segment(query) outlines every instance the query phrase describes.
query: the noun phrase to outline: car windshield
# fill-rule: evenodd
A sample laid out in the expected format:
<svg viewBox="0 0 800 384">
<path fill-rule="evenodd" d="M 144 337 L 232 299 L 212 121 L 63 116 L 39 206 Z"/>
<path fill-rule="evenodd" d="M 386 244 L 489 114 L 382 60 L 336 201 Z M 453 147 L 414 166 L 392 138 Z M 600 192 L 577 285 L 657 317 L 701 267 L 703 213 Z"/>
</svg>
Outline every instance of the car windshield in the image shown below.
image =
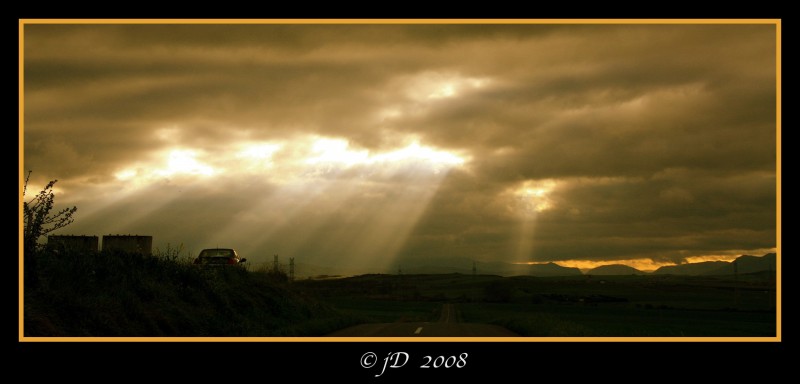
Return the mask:
<svg viewBox="0 0 800 384">
<path fill-rule="evenodd" d="M 201 252 L 199 257 L 203 258 L 208 257 L 221 257 L 225 258 L 236 257 L 234 251 L 230 249 L 206 249 Z"/>
</svg>

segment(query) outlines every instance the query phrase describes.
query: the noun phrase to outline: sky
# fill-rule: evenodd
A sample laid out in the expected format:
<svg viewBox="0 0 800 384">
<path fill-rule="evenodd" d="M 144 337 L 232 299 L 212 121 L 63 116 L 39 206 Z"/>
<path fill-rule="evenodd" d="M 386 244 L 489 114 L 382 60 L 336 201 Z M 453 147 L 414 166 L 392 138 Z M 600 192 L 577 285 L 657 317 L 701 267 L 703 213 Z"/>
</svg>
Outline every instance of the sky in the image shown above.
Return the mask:
<svg viewBox="0 0 800 384">
<path fill-rule="evenodd" d="M 776 202 L 776 25 L 500 25 L 496 24 L 360 25 L 29 25 L 24 26 L 24 170 L 32 170 L 31 189 L 56 179 L 56 207 L 78 206 L 74 223 L 53 234 L 93 235 L 118 234 L 152 235 L 155 248 L 182 246 L 192 256 L 204 248 L 232 247 L 254 264 L 271 261 L 274 254 L 311 264 L 380 272 L 396 269 L 403 260 L 469 259 L 484 262 L 547 263 L 585 268 L 621 262 L 641 269 L 702 260 L 729 260 L 739 254 L 762 254 L 776 250 Z"/>
</svg>

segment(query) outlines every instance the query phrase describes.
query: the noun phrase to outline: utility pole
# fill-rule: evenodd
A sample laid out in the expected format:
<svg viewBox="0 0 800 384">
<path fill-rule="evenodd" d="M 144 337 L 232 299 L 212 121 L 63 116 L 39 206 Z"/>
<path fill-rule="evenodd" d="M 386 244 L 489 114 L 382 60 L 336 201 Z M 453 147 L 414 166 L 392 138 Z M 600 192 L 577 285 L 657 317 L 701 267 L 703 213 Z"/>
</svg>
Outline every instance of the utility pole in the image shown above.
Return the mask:
<svg viewBox="0 0 800 384">
<path fill-rule="evenodd" d="M 473 261 L 472 272 L 473 277 L 477 276 L 476 275 L 477 270 L 476 263 L 477 262 Z"/>
<path fill-rule="evenodd" d="M 279 267 L 278 254 L 275 254 L 274 257 L 273 267 L 273 271 L 274 273 L 278 273 L 279 271 Z"/>
</svg>

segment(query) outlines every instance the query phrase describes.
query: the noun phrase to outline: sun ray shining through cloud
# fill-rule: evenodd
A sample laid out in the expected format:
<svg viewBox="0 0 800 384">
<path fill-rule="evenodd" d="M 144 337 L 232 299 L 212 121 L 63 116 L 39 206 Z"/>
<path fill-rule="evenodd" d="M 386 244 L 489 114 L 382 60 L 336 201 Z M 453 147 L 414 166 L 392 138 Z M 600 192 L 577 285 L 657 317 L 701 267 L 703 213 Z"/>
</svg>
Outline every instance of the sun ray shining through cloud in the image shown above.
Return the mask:
<svg viewBox="0 0 800 384">
<path fill-rule="evenodd" d="M 215 172 L 213 168 L 197 160 L 197 152 L 193 150 L 175 149 L 169 153 L 167 163 L 165 168 L 155 170 L 154 173 L 159 176 L 169 177 L 170 176 L 183 174 L 209 176 L 214 174 Z"/>
<path fill-rule="evenodd" d="M 275 253 L 325 264 L 369 265 L 378 269 L 413 258 L 463 258 L 498 262 L 587 263 L 623 261 L 639 265 L 669 264 L 778 248 L 776 222 L 780 179 L 776 133 L 778 96 L 775 25 L 611 25 L 135 25 L 27 24 L 24 36 L 24 167 L 34 170 L 32 186 L 57 178 L 60 203 L 77 205 L 76 223 L 58 233 L 152 232 L 156 244 L 183 243 L 192 250 L 215 245 L 237 247 L 253 262 L 267 261 Z"/>
<path fill-rule="evenodd" d="M 349 145 L 348 141 L 343 139 L 335 139 L 321 138 L 314 141 L 312 148 L 313 157 L 306 159 L 307 164 L 320 164 L 333 163 L 348 166 L 367 162 L 369 156 L 369 152 L 365 150 L 356 151 L 348 149 Z"/>
<path fill-rule="evenodd" d="M 235 188 L 234 180 L 243 177 L 256 177 L 263 193 L 235 211 L 203 242 L 204 246 L 214 246 L 228 242 L 245 243 L 239 250 L 251 254 L 250 260 L 264 262 L 271 255 L 263 249 L 292 254 L 303 251 L 311 260 L 320 257 L 305 250 L 310 242 L 328 242 L 327 248 L 346 255 L 347 266 L 368 265 L 382 268 L 388 265 L 429 203 L 439 184 L 452 168 L 464 166 L 470 157 L 422 145 L 418 140 L 410 140 L 410 144 L 396 149 L 372 152 L 367 149 L 352 149 L 347 139 L 320 137 L 300 137 L 281 143 L 243 145 L 230 161 L 230 168 L 221 168 L 229 162 L 219 157 L 215 163 L 227 182 Z M 251 160 L 269 167 L 240 166 L 242 162 Z M 342 232 L 337 236 L 325 235 L 336 226 Z M 280 156 L 284 152 L 292 155 Z"/>
<path fill-rule="evenodd" d="M 554 208 L 554 203 L 550 195 L 558 185 L 555 180 L 526 180 L 515 187 L 505 192 L 506 198 L 509 202 L 508 208 L 519 223 L 515 241 L 511 248 L 515 250 L 508 260 L 530 260 L 535 257 L 533 253 L 534 232 L 537 216 L 543 212 Z"/>
<path fill-rule="evenodd" d="M 529 180 L 522 183 L 513 193 L 517 200 L 517 209 L 520 215 L 526 218 L 536 214 L 553 208 L 553 202 L 549 195 L 556 186 L 555 180 L 543 180 L 541 181 Z"/>
<path fill-rule="evenodd" d="M 276 152 L 280 151 L 283 146 L 282 144 L 274 143 L 249 143 L 241 145 L 241 149 L 235 154 L 236 158 L 240 160 L 240 167 L 247 171 L 254 172 L 262 171 L 272 167 L 273 163 L 272 159 Z"/>
</svg>

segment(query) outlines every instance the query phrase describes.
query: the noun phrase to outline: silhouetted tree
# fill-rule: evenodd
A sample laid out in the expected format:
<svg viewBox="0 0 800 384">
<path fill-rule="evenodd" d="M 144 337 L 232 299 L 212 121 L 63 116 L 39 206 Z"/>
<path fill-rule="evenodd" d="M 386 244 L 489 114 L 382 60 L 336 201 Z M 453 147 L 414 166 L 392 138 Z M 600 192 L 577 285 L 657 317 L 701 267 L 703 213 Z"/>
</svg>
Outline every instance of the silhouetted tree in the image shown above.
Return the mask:
<svg viewBox="0 0 800 384">
<path fill-rule="evenodd" d="M 29 201 L 24 201 L 32 171 L 29 171 L 25 178 L 23 192 L 23 217 L 24 253 L 26 257 L 26 266 L 25 270 L 27 279 L 34 285 L 36 285 L 36 261 L 37 243 L 40 237 L 45 235 L 53 231 L 71 224 L 75 220 L 71 217 L 76 211 L 77 207 L 67 208 L 51 214 L 54 204 L 54 197 L 53 188 L 57 180 L 50 181 L 45 188 Z"/>
</svg>

